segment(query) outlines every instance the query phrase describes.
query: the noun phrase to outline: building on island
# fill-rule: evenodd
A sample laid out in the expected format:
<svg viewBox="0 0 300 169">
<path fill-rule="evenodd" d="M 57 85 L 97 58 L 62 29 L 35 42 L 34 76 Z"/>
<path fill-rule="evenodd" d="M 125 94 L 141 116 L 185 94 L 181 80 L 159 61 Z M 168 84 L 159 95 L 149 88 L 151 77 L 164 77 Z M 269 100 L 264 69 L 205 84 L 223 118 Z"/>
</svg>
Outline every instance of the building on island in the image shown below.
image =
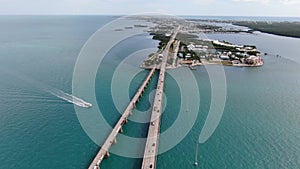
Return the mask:
<svg viewBox="0 0 300 169">
<path fill-rule="evenodd" d="M 262 61 L 261 57 L 252 55 L 253 56 L 251 56 L 247 58 L 246 59 L 246 63 L 250 65 L 259 65 L 263 62 Z"/>
</svg>

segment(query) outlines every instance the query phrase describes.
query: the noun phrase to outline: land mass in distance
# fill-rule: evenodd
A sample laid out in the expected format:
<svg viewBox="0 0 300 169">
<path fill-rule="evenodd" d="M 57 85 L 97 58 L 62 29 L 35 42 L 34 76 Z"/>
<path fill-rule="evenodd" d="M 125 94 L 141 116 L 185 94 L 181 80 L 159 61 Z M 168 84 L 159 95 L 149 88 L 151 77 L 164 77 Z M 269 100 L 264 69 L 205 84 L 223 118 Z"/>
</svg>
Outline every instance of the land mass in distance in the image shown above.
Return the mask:
<svg viewBox="0 0 300 169">
<path fill-rule="evenodd" d="M 245 21 L 240 21 L 238 22 L 233 22 L 234 25 L 243 26 L 245 26 L 253 30 L 254 31 L 259 31 L 272 34 L 290 37 L 293 37 L 300 38 L 300 22 L 263 22 Z"/>
<path fill-rule="evenodd" d="M 260 53 L 254 45 L 237 45 L 229 42 L 210 39 L 204 39 L 199 37 L 198 34 L 209 33 L 229 33 L 248 32 L 238 28 L 230 29 L 212 24 L 195 21 L 189 21 L 177 18 L 163 17 L 158 18 L 145 16 L 139 18 L 155 24 L 155 26 L 149 28 L 148 32 L 153 36 L 153 39 L 160 41 L 158 48 L 160 49 L 156 53 L 152 54 L 142 63 L 141 67 L 147 69 L 151 69 L 154 67 L 160 67 L 162 60 L 162 53 L 170 39 L 173 30 L 180 25 L 181 29 L 177 35 L 175 40 L 171 45 L 166 67 L 172 69 L 183 66 L 188 66 L 192 69 L 197 66 L 212 64 L 219 64 L 229 66 L 255 67 L 263 65 L 263 61 L 260 56 Z"/>
</svg>

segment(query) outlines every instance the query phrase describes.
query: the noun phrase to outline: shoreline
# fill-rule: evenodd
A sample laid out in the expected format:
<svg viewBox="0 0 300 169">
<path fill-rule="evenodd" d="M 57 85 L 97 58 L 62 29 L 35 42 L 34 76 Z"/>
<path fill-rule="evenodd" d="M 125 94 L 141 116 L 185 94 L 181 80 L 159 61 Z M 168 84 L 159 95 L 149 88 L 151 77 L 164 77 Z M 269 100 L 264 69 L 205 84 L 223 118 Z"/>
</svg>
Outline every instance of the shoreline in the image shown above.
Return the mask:
<svg viewBox="0 0 300 169">
<path fill-rule="evenodd" d="M 243 63 L 239 64 L 231 64 L 233 65 L 219 63 L 215 62 L 206 62 L 204 63 L 198 63 L 190 65 L 186 64 L 182 64 L 175 67 L 171 66 L 167 66 L 166 69 L 171 70 L 171 69 L 175 69 L 183 67 L 187 67 L 191 69 L 191 70 L 195 70 L 195 67 L 205 66 L 212 65 L 217 65 L 231 67 L 262 67 L 264 64 L 264 62 L 263 62 L 259 64 L 254 65 L 244 64 Z M 140 68 L 145 70 L 149 70 L 153 68 L 155 66 L 142 66 L 141 64 Z M 158 69 L 160 68 L 155 68 Z M 157 67 L 156 65 L 155 67 Z"/>
<path fill-rule="evenodd" d="M 146 21 L 153 22 L 156 26 L 147 31 L 153 36 L 152 39 L 159 41 L 158 52 L 149 55 L 139 67 L 143 69 L 150 69 L 154 67 L 158 68 L 162 58 L 162 53 L 161 51 L 165 46 L 170 37 L 169 34 L 172 32 L 168 31 L 170 27 L 176 27 L 176 25 L 181 24 L 182 28 L 181 32 L 178 34 L 177 39 L 171 46 L 172 54 L 168 56 L 168 60 L 167 69 L 173 69 L 187 65 L 192 71 L 194 66 L 217 65 L 240 67 L 260 67 L 264 64 L 261 58 L 261 53 L 256 46 L 250 45 L 243 45 L 233 44 L 229 42 L 211 39 L 202 39 L 197 35 L 189 32 L 205 31 L 204 32 L 224 33 L 225 34 L 229 32 L 233 34 L 232 30 L 226 32 L 224 27 L 220 26 L 205 24 L 194 22 L 190 23 L 166 20 L 162 19 L 159 20 L 146 18 Z M 251 30 L 245 31 L 238 29 L 233 32 L 237 33 L 245 32 L 250 33 L 254 32 Z"/>
</svg>

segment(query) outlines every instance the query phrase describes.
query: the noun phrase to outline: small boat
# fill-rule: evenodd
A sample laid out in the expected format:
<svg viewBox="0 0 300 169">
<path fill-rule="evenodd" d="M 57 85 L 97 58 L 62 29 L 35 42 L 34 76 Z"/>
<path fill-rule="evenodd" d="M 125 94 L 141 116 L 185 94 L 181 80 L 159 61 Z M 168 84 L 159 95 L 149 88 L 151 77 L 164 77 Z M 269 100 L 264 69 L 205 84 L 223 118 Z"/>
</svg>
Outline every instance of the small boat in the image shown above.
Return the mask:
<svg viewBox="0 0 300 169">
<path fill-rule="evenodd" d="M 195 161 L 194 166 L 198 166 L 198 142 L 196 145 L 195 157 Z"/>
<path fill-rule="evenodd" d="M 92 107 L 92 104 L 90 103 L 84 103 L 84 107 L 88 108 Z"/>
</svg>

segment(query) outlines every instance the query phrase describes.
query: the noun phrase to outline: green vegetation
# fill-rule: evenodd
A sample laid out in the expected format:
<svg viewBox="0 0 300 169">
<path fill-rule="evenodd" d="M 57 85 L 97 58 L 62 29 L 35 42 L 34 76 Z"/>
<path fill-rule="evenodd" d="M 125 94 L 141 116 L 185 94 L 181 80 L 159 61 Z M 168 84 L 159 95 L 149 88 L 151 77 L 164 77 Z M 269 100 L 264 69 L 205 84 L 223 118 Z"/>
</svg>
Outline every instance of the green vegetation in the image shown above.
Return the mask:
<svg viewBox="0 0 300 169">
<path fill-rule="evenodd" d="M 235 48 L 237 47 L 222 46 L 224 45 L 213 44 L 213 46 L 216 50 L 227 51 L 236 52 L 240 52 Z"/>
<path fill-rule="evenodd" d="M 197 35 L 189 34 L 178 33 L 176 37 L 176 39 L 177 39 L 186 44 L 188 44 L 192 43 L 198 45 L 208 46 L 209 48 L 213 48 L 212 43 L 207 41 L 204 41 L 200 39 L 199 38 Z"/>
<path fill-rule="evenodd" d="M 182 41 L 182 40 L 187 39 L 196 39 L 199 37 L 197 35 L 189 34 L 178 33 L 176 37 L 178 39 Z"/>
<path fill-rule="evenodd" d="M 197 25 L 196 27 L 200 29 L 204 29 L 215 30 L 221 29 L 223 27 L 211 25 Z"/>
<path fill-rule="evenodd" d="M 261 53 L 258 51 L 248 51 L 247 53 L 248 55 L 252 55 L 256 56 Z"/>
<path fill-rule="evenodd" d="M 244 26 L 249 27 L 249 28 L 254 30 L 255 31 L 259 31 L 263 32 L 268 33 L 285 36 L 291 37 L 295 37 L 300 38 L 300 22 L 252 22 L 244 21 L 240 21 L 238 22 L 233 22 L 233 24 L 241 26 Z"/>
<path fill-rule="evenodd" d="M 171 37 L 167 36 L 163 33 L 150 33 L 150 35 L 152 35 L 154 40 L 156 40 L 160 41 L 159 44 L 158 48 L 161 49 L 168 43 Z"/>
</svg>

